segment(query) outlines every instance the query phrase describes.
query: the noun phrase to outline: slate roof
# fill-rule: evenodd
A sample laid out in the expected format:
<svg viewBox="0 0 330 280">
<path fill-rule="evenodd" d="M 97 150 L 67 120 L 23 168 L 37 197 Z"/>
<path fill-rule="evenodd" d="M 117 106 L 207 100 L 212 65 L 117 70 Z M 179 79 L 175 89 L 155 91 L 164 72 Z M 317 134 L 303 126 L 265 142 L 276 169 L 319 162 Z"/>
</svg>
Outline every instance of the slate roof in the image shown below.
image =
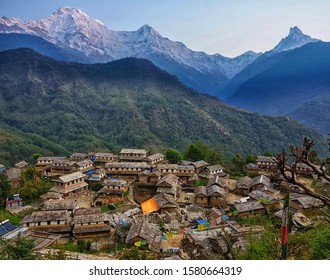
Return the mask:
<svg viewBox="0 0 330 280">
<path fill-rule="evenodd" d="M 175 187 L 177 185 L 178 181 L 178 177 L 176 175 L 172 174 L 168 174 L 164 176 L 163 176 L 156 185 L 158 187 L 169 187 L 169 185 L 173 187 Z"/>
<path fill-rule="evenodd" d="M 250 197 L 256 200 L 258 200 L 263 199 L 268 197 L 268 202 L 269 202 L 275 199 L 275 198 L 259 190 L 255 190 L 247 194 L 250 196 Z"/>
<path fill-rule="evenodd" d="M 72 181 L 75 180 L 82 178 L 86 177 L 85 176 L 84 174 L 78 171 L 79 172 L 76 172 L 69 174 L 61 176 L 57 179 L 56 179 L 53 181 L 67 183 Z"/>
<path fill-rule="evenodd" d="M 191 165 L 192 165 L 196 168 L 205 167 L 203 166 L 208 166 L 208 163 L 203 160 L 199 160 L 199 161 L 192 162 Z"/>
<path fill-rule="evenodd" d="M 143 149 L 122 149 L 120 152 L 120 154 L 145 154 L 146 156 L 147 152 L 147 151 Z"/>
<path fill-rule="evenodd" d="M 211 173 L 212 172 L 219 170 L 223 170 L 224 169 L 221 165 L 217 164 L 218 165 L 212 165 L 207 167 L 207 171 L 208 169 Z"/>
<path fill-rule="evenodd" d="M 126 243 L 134 243 L 133 239 L 137 237 L 139 237 L 143 239 L 148 241 L 148 243 L 153 243 L 156 237 L 161 235 L 161 232 L 158 226 L 158 225 L 151 224 L 144 221 L 140 222 L 139 222 L 132 225 L 126 237 Z"/>
<path fill-rule="evenodd" d="M 162 193 L 154 196 L 154 201 L 155 199 L 156 203 L 160 209 L 166 207 L 166 208 L 171 207 L 178 207 L 178 205 L 174 198 L 170 195 L 165 193 Z"/>
<path fill-rule="evenodd" d="M 72 220 L 72 224 L 90 223 L 99 222 L 109 222 L 110 220 L 111 219 L 109 214 L 101 212 L 101 213 L 90 214 L 78 215 L 79 216 L 75 215 L 74 216 Z"/>
<path fill-rule="evenodd" d="M 263 205 L 256 202 L 248 202 L 244 203 L 235 203 L 234 206 L 238 212 L 247 212 L 247 211 L 263 209 L 264 207 Z"/>
<path fill-rule="evenodd" d="M 266 162 L 275 163 L 275 157 L 259 156 L 258 155 L 256 161 L 259 162 Z"/>
<path fill-rule="evenodd" d="M 17 163 L 16 162 L 15 167 L 21 168 L 25 167 L 29 165 L 30 164 L 25 161 L 21 161 Z"/>
<path fill-rule="evenodd" d="M 64 221 L 62 220 L 66 221 L 69 218 L 70 214 L 68 210 L 58 210 L 56 211 L 38 211 L 24 217 L 20 224 L 27 223 L 43 222 L 52 221 L 59 221 L 57 220 Z"/>
<path fill-rule="evenodd" d="M 147 163 L 143 162 L 111 162 L 106 164 L 106 168 L 136 168 L 145 169 L 150 167 Z"/>
<path fill-rule="evenodd" d="M 156 160 L 161 158 L 165 158 L 165 156 L 164 155 L 160 153 L 156 153 L 156 154 L 151 155 L 146 158 L 151 161 Z"/>
<path fill-rule="evenodd" d="M 73 199 L 69 199 L 65 200 L 60 200 L 50 201 L 46 201 L 44 205 L 43 210 L 48 210 L 46 211 L 53 210 L 71 210 L 75 209 L 77 205 L 77 201 Z"/>
</svg>

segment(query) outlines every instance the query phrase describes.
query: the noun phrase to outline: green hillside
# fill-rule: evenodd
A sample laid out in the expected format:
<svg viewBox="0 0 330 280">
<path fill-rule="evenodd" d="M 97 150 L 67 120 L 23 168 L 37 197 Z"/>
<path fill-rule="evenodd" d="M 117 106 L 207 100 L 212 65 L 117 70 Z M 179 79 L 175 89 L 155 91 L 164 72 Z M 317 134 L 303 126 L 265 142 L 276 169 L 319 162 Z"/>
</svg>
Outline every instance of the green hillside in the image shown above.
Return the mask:
<svg viewBox="0 0 330 280">
<path fill-rule="evenodd" d="M 59 62 L 27 49 L 0 52 L 0 125 L 14 128 L 24 133 L 32 133 L 48 140 L 47 150 L 58 152 L 57 147 L 63 147 L 61 152 L 86 151 L 100 149 L 118 149 L 122 147 L 143 147 L 154 151 L 169 147 L 181 150 L 194 141 L 203 141 L 227 154 L 271 151 L 276 152 L 291 143 L 300 143 L 304 135 L 312 137 L 321 144 L 325 143 L 324 137 L 286 117 L 275 118 L 247 112 L 229 107 L 213 97 L 200 94 L 182 85 L 176 78 L 161 70 L 146 60 L 131 58 L 104 64 L 89 65 Z M 3 148 L 3 141 L 0 140 L 0 152 Z M 44 143 L 35 142 L 36 147 Z"/>
</svg>

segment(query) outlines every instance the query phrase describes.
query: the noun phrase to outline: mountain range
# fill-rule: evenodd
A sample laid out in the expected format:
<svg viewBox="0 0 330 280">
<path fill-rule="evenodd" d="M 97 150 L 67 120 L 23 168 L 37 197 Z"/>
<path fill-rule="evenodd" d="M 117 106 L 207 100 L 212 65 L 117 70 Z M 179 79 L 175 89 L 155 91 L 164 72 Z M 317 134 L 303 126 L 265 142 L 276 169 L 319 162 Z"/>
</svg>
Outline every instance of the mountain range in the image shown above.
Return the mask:
<svg viewBox="0 0 330 280">
<path fill-rule="evenodd" d="M 172 41 L 162 36 L 149 25 L 144 25 L 136 31 L 113 31 L 109 29 L 100 21 L 92 18 L 77 8 L 62 7 L 47 18 L 35 21 L 21 21 L 20 19 L 3 17 L 0 20 L 0 33 L 14 35 L 1 38 L 1 50 L 5 50 L 20 47 L 32 47 L 38 51 L 47 47 L 48 51 L 43 53 L 57 59 L 60 51 L 62 60 L 86 63 L 102 63 L 128 57 L 146 58 L 162 69 L 176 76 L 186 85 L 200 92 L 222 97 L 220 89 L 231 79 L 263 54 L 249 51 L 237 57 L 229 58 L 218 54 L 210 55 L 203 52 L 197 52 L 189 49 L 183 43 Z M 303 34 L 298 28 L 290 28 L 290 34 L 280 42 L 270 53 L 277 53 L 298 47 L 317 40 Z M 32 35 L 39 37 L 48 42 L 47 46 L 41 41 L 37 45 L 35 37 L 29 38 L 34 42 L 33 47 L 26 36 L 21 39 L 19 34 Z M 57 49 L 54 56 L 48 49 Z"/>
<path fill-rule="evenodd" d="M 197 92 L 183 85 L 176 77 L 169 74 L 145 59 L 127 58 L 104 64 L 81 64 L 70 62 L 61 62 L 39 54 L 31 49 L 19 49 L 0 52 L 0 122 L 2 129 L 8 136 L 0 139 L 0 153 L 5 161 L 10 161 L 19 147 L 8 149 L 9 138 L 18 139 L 27 146 L 30 152 L 35 146 L 45 154 L 106 149 L 110 150 L 122 147 L 143 147 L 153 151 L 161 151 L 168 146 L 182 150 L 194 141 L 203 141 L 227 155 L 238 153 L 261 153 L 266 151 L 277 152 L 289 144 L 299 144 L 304 135 L 312 137 L 322 146 L 319 150 L 325 152 L 325 139 L 313 130 L 301 125 L 287 117 L 276 117 L 264 116 L 229 107 L 215 97 Z"/>
<path fill-rule="evenodd" d="M 314 128 L 326 136 L 330 131 L 330 43 L 320 42 L 307 44 L 291 51 L 282 52 L 271 56 L 264 55 L 260 57 L 237 75 L 229 82 L 223 90 L 228 97 L 225 100 L 226 103 L 252 111 L 270 115 L 288 115 L 293 117 L 301 122 Z"/>
</svg>

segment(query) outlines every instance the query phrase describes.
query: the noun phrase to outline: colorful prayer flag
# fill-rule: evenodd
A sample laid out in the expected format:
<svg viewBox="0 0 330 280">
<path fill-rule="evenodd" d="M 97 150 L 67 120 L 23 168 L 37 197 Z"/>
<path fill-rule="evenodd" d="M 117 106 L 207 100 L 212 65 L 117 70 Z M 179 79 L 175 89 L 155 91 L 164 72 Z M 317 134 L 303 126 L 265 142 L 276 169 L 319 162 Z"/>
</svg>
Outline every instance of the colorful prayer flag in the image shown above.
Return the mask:
<svg viewBox="0 0 330 280">
<path fill-rule="evenodd" d="M 205 228 L 204 224 L 200 224 L 199 226 L 198 224 L 198 230 L 204 230 Z"/>
<path fill-rule="evenodd" d="M 266 203 L 269 201 L 269 197 L 267 196 L 263 198 L 263 202 Z"/>
<path fill-rule="evenodd" d="M 142 246 L 147 245 L 147 241 L 146 240 L 142 240 L 141 243 L 141 245 L 144 245 Z"/>
<path fill-rule="evenodd" d="M 167 241 L 167 236 L 166 235 L 162 235 L 161 239 L 165 241 L 166 239 Z"/>
<path fill-rule="evenodd" d="M 263 200 L 264 199 L 259 199 L 257 202 L 260 204 Z"/>
<path fill-rule="evenodd" d="M 217 224 L 216 220 L 212 219 L 214 220 L 211 220 L 211 226 L 214 227 L 217 225 Z"/>
<path fill-rule="evenodd" d="M 142 246 L 141 245 L 141 241 L 137 241 L 139 242 L 135 242 L 134 245 L 138 247 Z"/>
<path fill-rule="evenodd" d="M 172 233 L 168 233 L 167 236 L 168 240 L 169 239 L 173 238 L 173 234 Z"/>
<path fill-rule="evenodd" d="M 223 215 L 222 218 L 222 220 L 228 220 L 229 219 L 228 215 Z"/>
<path fill-rule="evenodd" d="M 239 211 L 237 210 L 235 210 L 233 211 L 234 215 L 235 216 L 239 214 Z"/>
</svg>

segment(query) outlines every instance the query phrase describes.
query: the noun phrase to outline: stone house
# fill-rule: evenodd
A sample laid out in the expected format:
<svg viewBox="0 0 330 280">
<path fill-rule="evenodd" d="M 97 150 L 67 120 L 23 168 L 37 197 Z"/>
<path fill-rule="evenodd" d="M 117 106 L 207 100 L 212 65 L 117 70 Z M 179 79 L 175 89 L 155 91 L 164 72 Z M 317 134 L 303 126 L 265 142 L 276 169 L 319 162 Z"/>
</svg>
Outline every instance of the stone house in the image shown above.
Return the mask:
<svg viewBox="0 0 330 280">
<path fill-rule="evenodd" d="M 93 210 L 96 209 L 91 207 L 92 211 L 87 211 L 90 209 L 85 209 L 85 211 L 77 211 L 74 216 L 72 220 L 73 229 L 72 230 L 73 237 L 78 238 L 90 238 L 110 236 L 111 231 L 111 227 L 110 222 L 111 218 L 109 214 Z"/>
<path fill-rule="evenodd" d="M 243 169 L 247 176 L 254 177 L 259 175 L 259 168 L 256 164 L 250 163 L 249 163 L 245 165 Z"/>
<path fill-rule="evenodd" d="M 251 191 L 253 192 L 248 193 L 248 195 L 252 200 L 253 201 L 261 203 L 266 209 L 268 211 L 269 211 L 273 208 L 274 209 L 279 209 L 283 208 L 283 205 L 282 200 L 276 198 L 268 194 L 258 190 Z"/>
<path fill-rule="evenodd" d="M 161 162 L 165 161 L 165 155 L 161 154 L 162 153 L 157 153 L 152 155 L 151 155 L 147 157 L 145 161 L 151 166 L 153 166 Z"/>
<path fill-rule="evenodd" d="M 148 153 L 146 150 L 142 149 L 122 149 L 119 154 L 119 157 L 120 161 L 142 161 L 146 159 L 148 154 Z"/>
<path fill-rule="evenodd" d="M 13 167 L 11 168 L 10 168 L 5 171 L 5 175 L 7 175 L 8 179 L 9 182 L 11 186 L 15 191 L 15 192 L 19 192 L 20 187 L 22 186 L 23 182 L 21 178 L 22 170 L 19 168 Z"/>
<path fill-rule="evenodd" d="M 127 234 L 125 242 L 128 243 L 134 244 L 136 242 L 145 240 L 150 245 L 156 242 L 160 242 L 162 233 L 157 224 L 148 223 L 148 222 L 142 220 L 142 221 L 133 224 Z"/>
<path fill-rule="evenodd" d="M 92 170 L 94 169 L 93 162 L 91 160 L 87 159 L 84 160 L 76 162 L 72 165 L 74 170 L 77 171 L 79 171 L 83 173 L 84 172 L 88 172 L 86 171 Z"/>
<path fill-rule="evenodd" d="M 164 176 L 160 179 L 160 180 L 156 185 L 157 189 L 157 193 L 166 193 L 174 196 L 175 201 L 177 197 L 181 191 L 181 187 L 178 183 L 178 176 L 177 176 L 173 174 L 168 174 Z"/>
<path fill-rule="evenodd" d="M 191 165 L 194 166 L 195 170 L 195 173 L 198 174 L 199 174 L 204 171 L 204 170 L 209 164 L 203 160 L 199 160 L 199 161 L 192 162 Z"/>
<path fill-rule="evenodd" d="M 160 214 L 162 214 L 165 212 L 171 213 L 172 212 L 179 208 L 178 203 L 174 200 L 173 196 L 165 193 L 161 193 L 154 196 L 154 199 L 159 209 Z"/>
<path fill-rule="evenodd" d="M 257 156 L 256 163 L 256 164 L 260 170 L 266 171 L 268 172 L 272 172 L 277 170 L 276 162 L 275 161 L 275 157 L 261 156 Z"/>
<path fill-rule="evenodd" d="M 107 163 L 106 166 L 106 171 L 108 176 L 111 177 L 127 179 L 137 179 L 140 173 L 146 170 L 146 169 L 150 169 L 150 167 L 147 163 L 143 162 L 113 162 L 111 163 Z"/>
<path fill-rule="evenodd" d="M 254 202 L 247 202 L 245 203 L 236 203 L 232 206 L 234 206 L 234 210 L 238 211 L 238 213 L 236 217 L 241 218 L 247 218 L 266 214 L 266 210 L 264 206 L 260 203 Z"/>
<path fill-rule="evenodd" d="M 127 200 L 127 196 L 124 195 L 124 193 L 128 192 L 129 188 L 129 183 L 125 180 L 110 180 L 106 179 L 102 184 L 103 187 L 98 191 L 96 198 L 94 203 L 97 205 L 106 203 L 107 204 L 111 203 L 124 202 Z"/>
<path fill-rule="evenodd" d="M 104 167 L 106 163 L 115 161 L 114 160 L 114 155 L 111 153 L 104 153 L 98 152 L 94 154 L 93 154 L 91 158 L 92 161 L 103 166 Z"/>
<path fill-rule="evenodd" d="M 58 210 L 54 211 L 38 211 L 28 215 L 24 217 L 20 223 L 21 226 L 27 227 L 33 230 L 39 231 L 43 231 L 61 234 L 63 236 L 70 236 L 71 232 L 71 216 L 69 210 Z"/>
<path fill-rule="evenodd" d="M 195 203 L 199 205 L 208 205 L 209 203 L 208 193 L 207 190 L 206 186 L 197 186 L 194 191 Z"/>
<path fill-rule="evenodd" d="M 247 195 L 252 189 L 252 185 L 253 179 L 247 176 L 240 178 L 237 181 L 237 194 L 242 195 Z"/>
<path fill-rule="evenodd" d="M 254 178 L 253 177 L 252 185 L 252 189 L 250 190 L 257 190 L 255 189 L 262 190 L 266 190 L 271 187 L 270 180 L 270 178 L 264 175 L 260 175 Z"/>
<path fill-rule="evenodd" d="M 38 158 L 35 165 L 36 168 L 40 173 L 41 171 L 47 173 L 50 171 L 47 172 L 47 169 L 50 169 L 54 163 L 54 162 L 58 161 L 62 161 L 66 160 L 66 157 L 46 157 L 42 156 Z"/>
<path fill-rule="evenodd" d="M 84 153 L 76 153 L 78 152 L 74 153 L 71 155 L 70 155 L 69 159 L 73 161 L 82 161 L 88 158 L 88 154 Z"/>
<path fill-rule="evenodd" d="M 227 191 L 222 187 L 216 184 L 214 184 L 209 186 L 208 185 L 207 189 L 210 205 L 215 206 L 223 206 L 228 204 L 228 202 L 226 198 L 227 196 Z"/>
<path fill-rule="evenodd" d="M 78 204 L 76 200 L 72 199 L 68 199 L 64 200 L 58 199 L 59 200 L 47 201 L 45 202 L 42 210 L 45 211 L 50 211 L 65 210 L 69 211 L 71 215 L 73 215 L 75 208 L 76 210 L 77 204 Z"/>
<path fill-rule="evenodd" d="M 70 196 L 76 193 L 87 190 L 88 189 L 88 185 L 84 180 L 85 176 L 83 173 L 79 172 L 75 172 L 70 174 L 61 176 L 57 179 L 56 179 L 52 181 L 56 184 L 51 189 L 52 192 L 56 192 L 61 194 L 65 197 Z"/>
</svg>

